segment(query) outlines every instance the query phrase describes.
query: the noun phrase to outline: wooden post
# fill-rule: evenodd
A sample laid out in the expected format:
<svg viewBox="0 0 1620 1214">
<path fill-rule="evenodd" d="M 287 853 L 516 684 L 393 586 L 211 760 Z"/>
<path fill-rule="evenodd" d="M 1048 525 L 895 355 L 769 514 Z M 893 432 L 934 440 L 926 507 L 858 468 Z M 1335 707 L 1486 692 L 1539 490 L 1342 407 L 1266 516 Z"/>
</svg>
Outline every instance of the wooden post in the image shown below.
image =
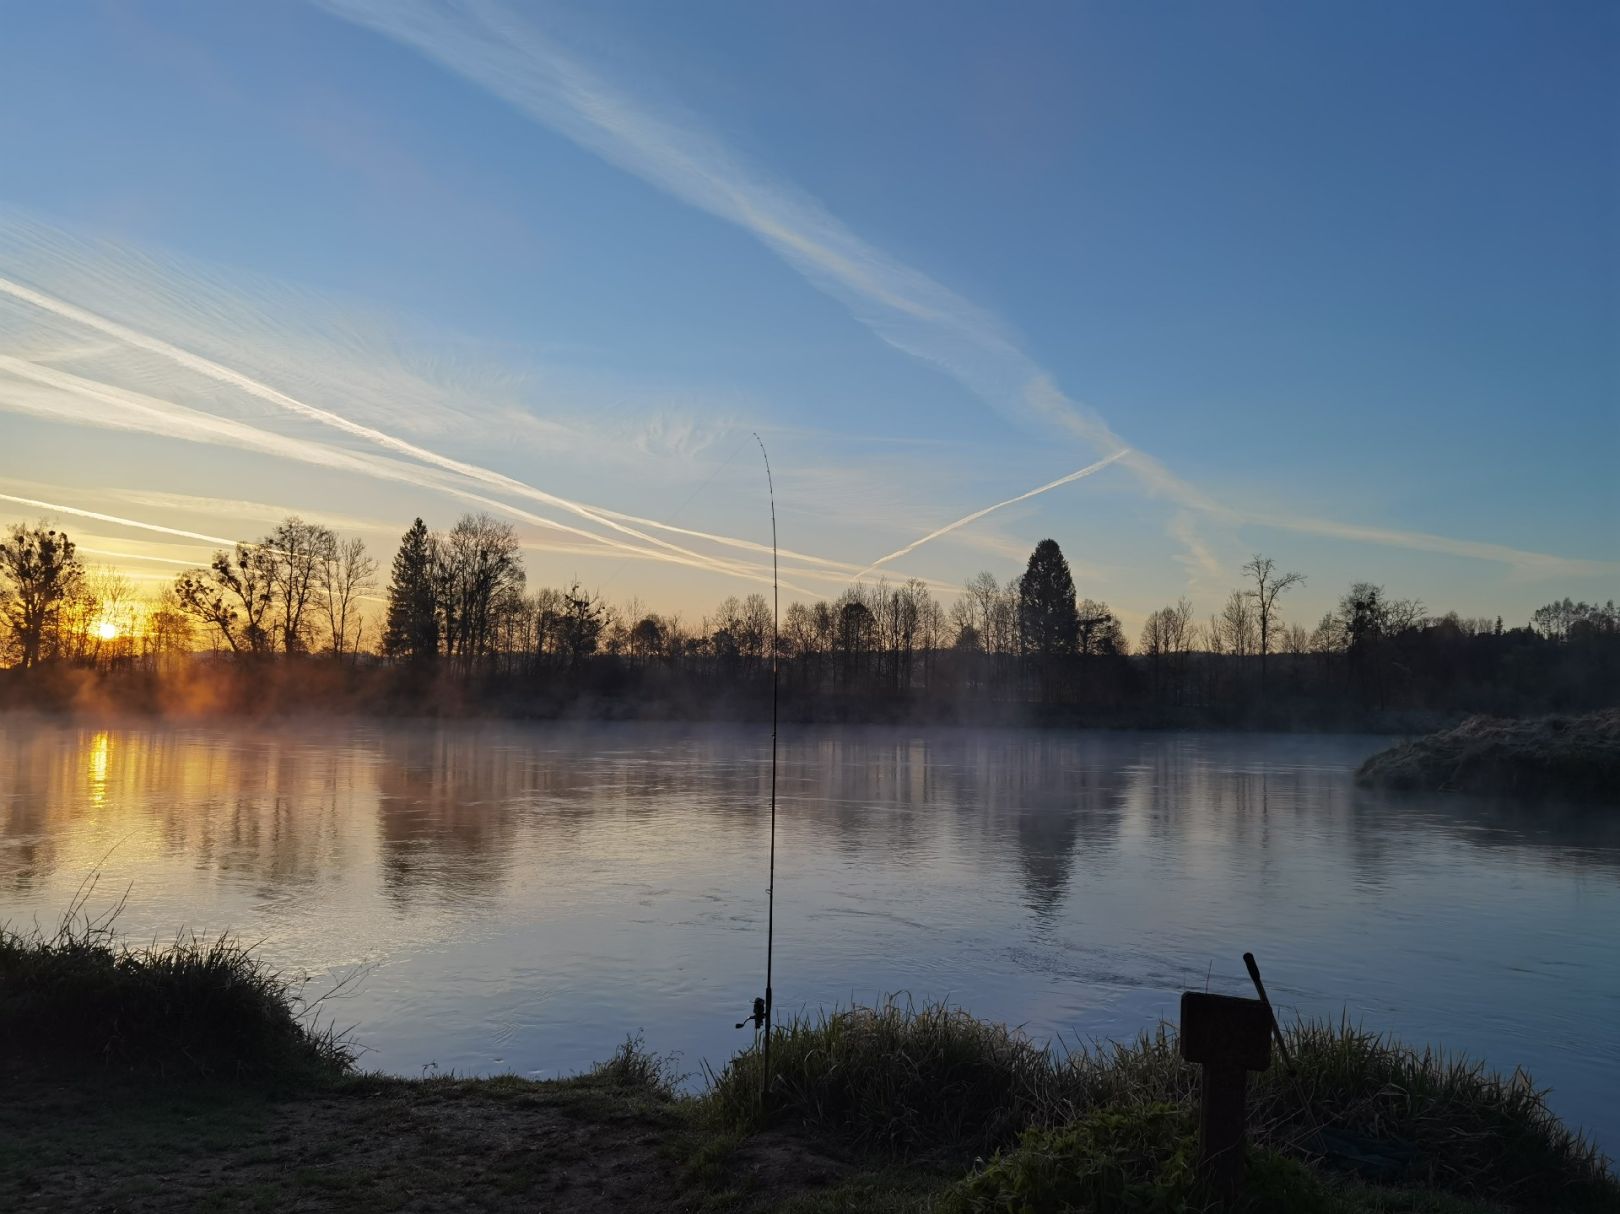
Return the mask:
<svg viewBox="0 0 1620 1214">
<path fill-rule="evenodd" d="M 1269 1069 L 1272 1022 L 1268 1007 L 1258 1000 L 1184 991 L 1181 1002 L 1180 1052 L 1183 1058 L 1202 1066 L 1200 1097 L 1200 1174 L 1215 1196 L 1226 1200 L 1240 1193 L 1244 1177 L 1247 1072 Z"/>
</svg>

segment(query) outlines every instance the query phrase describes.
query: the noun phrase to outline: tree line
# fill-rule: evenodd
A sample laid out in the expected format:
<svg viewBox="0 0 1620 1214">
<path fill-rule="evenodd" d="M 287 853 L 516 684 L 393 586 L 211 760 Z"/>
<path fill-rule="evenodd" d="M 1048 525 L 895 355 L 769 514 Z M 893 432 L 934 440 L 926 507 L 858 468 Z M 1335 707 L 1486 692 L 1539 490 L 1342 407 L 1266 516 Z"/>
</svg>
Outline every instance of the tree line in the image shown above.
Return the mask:
<svg viewBox="0 0 1620 1214">
<path fill-rule="evenodd" d="M 830 704 L 849 717 L 876 703 L 895 713 L 932 704 L 1026 705 L 1096 719 L 1205 723 L 1340 719 L 1394 710 L 1515 712 L 1599 706 L 1614 702 L 1620 683 L 1620 613 L 1614 605 L 1559 600 L 1538 609 L 1524 626 L 1431 613 L 1419 602 L 1358 581 L 1310 627 L 1285 615 L 1290 596 L 1306 579 L 1258 553 L 1237 570 L 1238 583 L 1217 610 L 1201 619 L 1185 597 L 1149 613 L 1133 646 L 1107 603 L 1081 595 L 1057 541 L 1041 540 L 1021 573 L 1002 581 L 989 571 L 977 574 L 947 606 L 921 580 L 860 582 L 835 598 L 786 605 L 777 628 L 764 595 L 731 596 L 698 620 L 607 601 L 578 583 L 530 589 L 513 525 L 486 514 L 467 514 L 441 532 L 416 519 L 402 537 L 385 581 L 363 542 L 294 516 L 180 574 L 153 599 L 141 600 L 125 577 L 86 569 L 66 533 L 43 525 L 12 525 L 0 545 L 0 650 L 12 667 L 171 668 L 204 652 L 233 663 L 315 662 L 393 674 L 419 689 L 451 681 L 520 703 L 527 693 L 556 702 L 582 696 L 694 706 L 763 695 L 774 657 L 790 704 Z"/>
</svg>

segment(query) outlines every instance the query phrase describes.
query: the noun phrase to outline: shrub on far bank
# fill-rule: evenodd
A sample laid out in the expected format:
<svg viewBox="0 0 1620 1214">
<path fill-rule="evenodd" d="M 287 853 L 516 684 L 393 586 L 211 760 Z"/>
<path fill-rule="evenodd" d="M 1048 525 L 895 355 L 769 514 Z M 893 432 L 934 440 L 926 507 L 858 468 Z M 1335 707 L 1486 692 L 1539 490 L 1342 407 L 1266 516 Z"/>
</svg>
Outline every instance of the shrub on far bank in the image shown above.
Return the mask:
<svg viewBox="0 0 1620 1214">
<path fill-rule="evenodd" d="M 340 1075 L 350 1069 L 355 1054 L 340 1033 L 316 1027 L 292 984 L 231 937 L 178 939 L 172 946 L 132 948 L 115 938 L 107 920 L 91 921 L 69 915 L 53 935 L 0 928 L 0 1040 L 8 1044 L 3 1065 L 20 1068 L 75 1070 L 94 1068 L 151 1076 L 309 1080 Z"/>
<path fill-rule="evenodd" d="M 1579 716 L 1552 716 L 1515 720 L 1476 716 L 1451 729 L 1406 742 L 1366 759 L 1355 776 L 1362 785 L 1410 790 L 1457 791 L 1524 799 L 1548 798 L 1611 804 L 1620 802 L 1620 709 L 1610 709 Z"/>
</svg>

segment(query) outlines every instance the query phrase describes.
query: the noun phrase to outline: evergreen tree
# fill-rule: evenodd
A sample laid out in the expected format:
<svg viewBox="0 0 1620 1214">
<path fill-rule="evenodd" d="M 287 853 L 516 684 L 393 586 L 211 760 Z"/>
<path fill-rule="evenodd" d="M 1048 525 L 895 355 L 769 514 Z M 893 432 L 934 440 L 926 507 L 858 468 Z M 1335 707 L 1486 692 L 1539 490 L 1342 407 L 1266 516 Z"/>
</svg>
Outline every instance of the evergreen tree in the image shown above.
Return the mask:
<svg viewBox="0 0 1620 1214">
<path fill-rule="evenodd" d="M 1018 607 L 1022 644 L 1025 652 L 1043 657 L 1072 654 L 1076 652 L 1079 628 L 1075 588 L 1070 569 L 1057 543 L 1051 539 L 1045 539 L 1038 544 L 1032 553 L 1018 587 Z"/>
<path fill-rule="evenodd" d="M 387 622 L 383 642 L 384 654 L 417 662 L 430 660 L 437 656 L 439 648 L 438 598 L 435 577 L 434 543 L 422 519 L 418 517 L 405 534 L 393 562 L 388 594 Z"/>
</svg>

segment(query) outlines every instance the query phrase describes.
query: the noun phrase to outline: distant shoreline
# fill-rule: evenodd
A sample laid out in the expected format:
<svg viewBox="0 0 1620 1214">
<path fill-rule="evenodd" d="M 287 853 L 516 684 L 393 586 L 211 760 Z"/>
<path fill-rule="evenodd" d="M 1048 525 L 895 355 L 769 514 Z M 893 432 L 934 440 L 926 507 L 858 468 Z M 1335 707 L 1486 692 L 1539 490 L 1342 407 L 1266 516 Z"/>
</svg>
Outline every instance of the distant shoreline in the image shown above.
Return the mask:
<svg viewBox="0 0 1620 1214">
<path fill-rule="evenodd" d="M 163 675 L 144 670 L 100 672 L 68 667 L 0 672 L 0 711 L 76 720 L 130 719 L 183 723 L 309 718 L 367 720 L 475 720 L 745 724 L 770 720 L 769 681 L 705 687 L 599 690 L 495 680 L 481 682 L 387 667 L 353 668 L 314 660 L 300 663 L 212 664 Z M 1293 695 L 1282 689 L 1266 701 L 1184 705 L 1150 703 L 1049 703 L 981 693 L 954 694 L 808 693 L 784 687 L 779 702 L 780 720 L 786 725 L 871 725 L 920 727 L 1136 730 L 1178 732 L 1422 735 L 1461 724 L 1470 714 L 1460 709 L 1376 708 Z"/>
<path fill-rule="evenodd" d="M 674 705 L 600 702 L 444 711 L 397 704 L 375 706 L 313 702 L 249 706 L 215 706 L 201 712 L 139 703 L 97 702 L 39 703 L 0 698 L 0 715 L 81 724 L 119 723 L 185 726 L 208 724 L 291 722 L 316 720 L 367 723 L 465 724 L 494 723 L 553 725 L 620 724 L 726 726 L 769 724 L 769 705 L 725 704 L 697 714 Z M 979 711 L 855 711 L 815 704 L 807 709 L 783 708 L 782 727 L 882 727 L 928 729 L 1010 729 L 1208 734 L 1364 735 L 1389 738 L 1417 736 L 1462 719 L 1460 713 L 1417 718 L 1411 713 L 1389 713 L 1373 718 L 1286 718 L 1254 715 L 1233 719 L 1194 715 L 1064 713 L 1027 705 L 990 705 Z"/>
</svg>

